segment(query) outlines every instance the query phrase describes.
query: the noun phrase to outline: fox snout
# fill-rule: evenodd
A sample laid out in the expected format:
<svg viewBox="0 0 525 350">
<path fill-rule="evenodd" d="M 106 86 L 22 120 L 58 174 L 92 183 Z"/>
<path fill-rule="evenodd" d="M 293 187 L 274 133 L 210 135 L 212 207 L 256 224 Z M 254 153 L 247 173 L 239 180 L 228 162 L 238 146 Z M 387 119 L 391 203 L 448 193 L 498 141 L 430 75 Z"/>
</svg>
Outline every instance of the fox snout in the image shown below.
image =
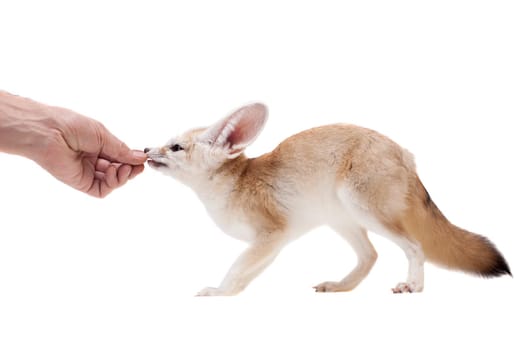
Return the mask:
<svg viewBox="0 0 525 350">
<path fill-rule="evenodd" d="M 163 154 L 162 149 L 149 148 L 145 148 L 144 151 L 148 157 L 148 165 L 155 169 L 161 168 L 163 167 L 167 167 L 167 164 L 164 163 L 161 158 L 165 158 L 165 151 Z"/>
<path fill-rule="evenodd" d="M 156 148 L 149 148 L 149 147 L 144 149 L 144 153 L 145 153 L 148 155 L 152 155 L 152 156 L 156 155 L 160 155 L 165 156 L 167 152 L 167 151 L 166 147 Z"/>
</svg>

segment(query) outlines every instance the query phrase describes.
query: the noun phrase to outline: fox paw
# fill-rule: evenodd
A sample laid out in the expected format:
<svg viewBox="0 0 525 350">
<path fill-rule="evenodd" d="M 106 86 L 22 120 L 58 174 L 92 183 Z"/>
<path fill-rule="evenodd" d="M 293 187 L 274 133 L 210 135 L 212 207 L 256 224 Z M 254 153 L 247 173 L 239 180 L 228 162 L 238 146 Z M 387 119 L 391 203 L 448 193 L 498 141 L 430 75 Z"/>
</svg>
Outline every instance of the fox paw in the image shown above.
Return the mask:
<svg viewBox="0 0 525 350">
<path fill-rule="evenodd" d="M 313 287 L 315 291 L 315 292 L 322 293 L 334 292 L 338 292 L 343 291 L 339 282 L 325 282 Z"/>
<path fill-rule="evenodd" d="M 407 283 L 403 282 L 398 284 L 395 288 L 392 288 L 392 292 L 396 294 L 401 293 L 406 293 L 421 292 L 423 288 L 424 287 L 416 285 L 416 283 Z"/>
</svg>

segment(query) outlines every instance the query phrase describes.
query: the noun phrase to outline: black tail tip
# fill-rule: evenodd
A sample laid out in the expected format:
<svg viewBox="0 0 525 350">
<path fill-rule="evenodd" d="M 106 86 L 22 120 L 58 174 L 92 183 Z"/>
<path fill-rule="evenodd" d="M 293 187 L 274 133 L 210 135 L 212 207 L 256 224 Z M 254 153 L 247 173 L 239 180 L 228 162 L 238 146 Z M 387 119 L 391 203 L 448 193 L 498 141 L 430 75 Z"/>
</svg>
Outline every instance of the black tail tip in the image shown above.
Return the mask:
<svg viewBox="0 0 525 350">
<path fill-rule="evenodd" d="M 504 257 L 500 254 L 498 254 L 498 255 L 491 267 L 485 271 L 482 272 L 482 276 L 487 278 L 503 276 L 504 275 L 508 275 L 512 277 L 513 277 L 507 262 Z"/>
</svg>

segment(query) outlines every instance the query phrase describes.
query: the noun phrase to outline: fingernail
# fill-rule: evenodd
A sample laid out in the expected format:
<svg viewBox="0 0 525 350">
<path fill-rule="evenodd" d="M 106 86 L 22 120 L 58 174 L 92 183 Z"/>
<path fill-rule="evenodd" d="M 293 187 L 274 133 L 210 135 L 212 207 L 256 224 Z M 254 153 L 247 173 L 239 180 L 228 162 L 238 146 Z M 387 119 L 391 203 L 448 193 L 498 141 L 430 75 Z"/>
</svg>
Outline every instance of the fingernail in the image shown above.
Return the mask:
<svg viewBox="0 0 525 350">
<path fill-rule="evenodd" d="M 142 151 L 137 150 L 133 150 L 132 153 L 135 158 L 144 159 L 148 158 L 147 157 L 147 155 Z"/>
</svg>

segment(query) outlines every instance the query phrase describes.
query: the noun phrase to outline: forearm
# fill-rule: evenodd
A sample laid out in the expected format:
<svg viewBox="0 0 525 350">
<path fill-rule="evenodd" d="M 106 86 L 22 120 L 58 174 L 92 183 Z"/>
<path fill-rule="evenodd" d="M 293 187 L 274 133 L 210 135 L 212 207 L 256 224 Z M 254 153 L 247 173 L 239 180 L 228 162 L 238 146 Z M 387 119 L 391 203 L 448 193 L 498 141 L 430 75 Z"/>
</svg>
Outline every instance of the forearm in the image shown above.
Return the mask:
<svg viewBox="0 0 525 350">
<path fill-rule="evenodd" d="M 36 148 L 43 149 L 53 133 L 58 131 L 58 121 L 53 116 L 52 107 L 41 104 L 31 100 L 0 91 L 0 151 L 23 156 L 34 159 Z"/>
</svg>

